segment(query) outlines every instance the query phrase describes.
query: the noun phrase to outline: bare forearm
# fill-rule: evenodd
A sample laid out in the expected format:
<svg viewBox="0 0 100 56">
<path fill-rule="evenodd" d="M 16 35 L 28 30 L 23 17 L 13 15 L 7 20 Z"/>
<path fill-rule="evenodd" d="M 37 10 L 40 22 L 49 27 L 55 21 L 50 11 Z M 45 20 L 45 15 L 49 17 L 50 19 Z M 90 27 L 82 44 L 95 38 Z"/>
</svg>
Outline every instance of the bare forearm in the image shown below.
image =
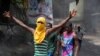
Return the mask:
<svg viewBox="0 0 100 56">
<path fill-rule="evenodd" d="M 24 23 L 18 19 L 14 17 L 11 18 L 18 24 L 23 27 L 26 27 Z"/>
<path fill-rule="evenodd" d="M 33 30 L 35 29 L 33 29 L 30 27 L 29 27 L 23 23 L 23 22 L 11 15 L 12 14 L 8 11 L 9 12 L 5 11 L 5 13 L 3 13 L 4 16 L 14 20 L 16 23 L 25 28 L 31 32 L 35 31 Z"/>
<path fill-rule="evenodd" d="M 51 32 L 61 28 L 72 18 L 68 17 L 66 19 L 61 22 L 57 25 L 55 25 L 52 29 L 51 27 Z"/>
<path fill-rule="evenodd" d="M 64 20 L 60 23 L 47 31 L 47 34 L 57 30 L 58 29 L 64 26 L 71 18 L 75 16 L 77 11 L 73 10 L 74 11 L 70 12 L 69 16 Z"/>
<path fill-rule="evenodd" d="M 68 16 L 67 18 L 60 23 L 59 24 L 58 26 L 61 27 L 65 25 L 65 24 L 72 18 Z"/>
<path fill-rule="evenodd" d="M 34 30 L 30 27 L 29 27 L 21 21 L 15 17 L 12 17 L 15 22 L 24 28 L 32 32 Z"/>
<path fill-rule="evenodd" d="M 75 16 L 77 11 L 73 10 L 74 11 L 70 12 L 69 16 L 58 25 L 58 27 L 61 27 L 65 25 L 71 18 Z"/>
</svg>

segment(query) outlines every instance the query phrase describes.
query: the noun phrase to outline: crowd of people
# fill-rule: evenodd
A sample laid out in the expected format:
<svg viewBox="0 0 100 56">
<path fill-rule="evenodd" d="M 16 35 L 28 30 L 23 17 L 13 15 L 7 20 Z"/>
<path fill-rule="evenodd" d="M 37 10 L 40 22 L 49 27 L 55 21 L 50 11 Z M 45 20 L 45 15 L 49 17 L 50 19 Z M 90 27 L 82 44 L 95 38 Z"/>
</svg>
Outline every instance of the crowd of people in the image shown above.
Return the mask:
<svg viewBox="0 0 100 56">
<path fill-rule="evenodd" d="M 73 25 L 72 23 L 68 23 L 70 19 L 74 17 L 76 15 L 76 11 L 74 9 L 73 11 L 69 13 L 68 17 L 61 22 L 56 25 L 52 25 L 51 23 L 46 22 L 46 17 L 44 16 L 43 15 L 38 17 L 36 23 L 36 27 L 35 29 L 31 27 L 30 27 L 23 23 L 23 22 L 12 15 L 11 15 L 9 11 L 7 13 L 7 11 L 3 14 L 4 16 L 10 18 L 8 19 L 13 20 L 22 27 L 26 29 L 33 34 L 34 48 L 34 55 L 32 56 L 71 56 L 75 55 L 73 56 L 78 56 L 79 54 L 80 49 L 82 40 L 82 38 L 84 34 L 81 30 L 81 26 L 79 25 L 76 26 L 76 30 L 73 29 Z"/>
<path fill-rule="evenodd" d="M 55 35 L 52 36 L 52 38 L 49 39 L 53 40 L 50 42 L 53 43 L 49 45 L 48 43 L 49 46 L 48 47 L 52 46 L 51 49 L 54 48 L 53 49 L 50 54 L 50 52 L 48 52 L 49 54 L 49 56 L 74 56 L 72 55 L 78 56 L 79 54 L 79 53 L 81 46 L 82 40 L 85 33 L 81 26 L 78 24 L 77 23 L 74 27 L 73 24 L 70 22 L 66 24 L 63 28 L 58 31 L 58 34 L 56 31 L 56 34 L 54 33 L 52 34 L 55 34 Z M 50 27 L 51 29 L 52 24 L 48 23 L 49 26 L 46 28 Z M 54 38 L 53 36 L 54 36 L 56 37 Z M 50 48 L 48 48 L 49 49 L 50 51 Z"/>
</svg>

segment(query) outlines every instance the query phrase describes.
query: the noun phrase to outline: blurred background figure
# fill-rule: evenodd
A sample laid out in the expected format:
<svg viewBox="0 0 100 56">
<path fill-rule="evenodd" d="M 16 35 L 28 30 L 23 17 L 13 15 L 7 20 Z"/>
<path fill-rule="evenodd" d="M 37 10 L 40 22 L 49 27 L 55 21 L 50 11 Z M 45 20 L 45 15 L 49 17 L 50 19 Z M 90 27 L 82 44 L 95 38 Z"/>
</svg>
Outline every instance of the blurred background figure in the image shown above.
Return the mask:
<svg viewBox="0 0 100 56">
<path fill-rule="evenodd" d="M 84 29 L 82 28 L 80 24 L 78 24 L 74 27 L 76 28 L 75 31 L 78 37 L 79 46 L 79 50 L 80 50 L 82 42 L 83 37 L 85 33 Z"/>
<path fill-rule="evenodd" d="M 57 37 L 57 30 L 56 32 L 52 32 L 52 33 L 48 38 L 48 56 L 54 56 L 56 48 L 57 40 L 56 41 Z M 54 26 L 50 23 L 47 23 L 47 29 L 49 29 L 53 27 Z"/>
</svg>

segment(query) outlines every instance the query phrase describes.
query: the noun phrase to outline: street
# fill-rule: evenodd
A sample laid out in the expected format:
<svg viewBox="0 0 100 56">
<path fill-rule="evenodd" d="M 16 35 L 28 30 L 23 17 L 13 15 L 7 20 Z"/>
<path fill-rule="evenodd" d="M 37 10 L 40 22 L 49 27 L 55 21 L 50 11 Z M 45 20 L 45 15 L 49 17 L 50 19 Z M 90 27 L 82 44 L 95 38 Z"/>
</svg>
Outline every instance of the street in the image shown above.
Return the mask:
<svg viewBox="0 0 100 56">
<path fill-rule="evenodd" d="M 100 40 L 99 42 L 100 38 L 96 36 L 84 36 L 83 42 L 82 43 L 82 47 L 80 53 L 80 55 L 78 56 L 100 56 Z"/>
</svg>

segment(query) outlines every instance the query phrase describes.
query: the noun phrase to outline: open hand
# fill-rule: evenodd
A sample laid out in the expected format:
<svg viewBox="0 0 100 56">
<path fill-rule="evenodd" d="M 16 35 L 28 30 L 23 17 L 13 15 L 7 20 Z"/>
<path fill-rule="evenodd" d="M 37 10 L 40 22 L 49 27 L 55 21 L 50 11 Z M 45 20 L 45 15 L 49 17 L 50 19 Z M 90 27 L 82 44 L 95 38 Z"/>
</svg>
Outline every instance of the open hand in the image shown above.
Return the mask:
<svg viewBox="0 0 100 56">
<path fill-rule="evenodd" d="M 11 16 L 9 11 L 7 12 L 6 10 L 3 14 L 4 16 L 10 18 Z"/>
<path fill-rule="evenodd" d="M 77 11 L 75 10 L 71 11 L 73 12 L 70 11 L 70 13 L 69 17 L 71 18 L 75 16 L 76 16 Z"/>
</svg>

